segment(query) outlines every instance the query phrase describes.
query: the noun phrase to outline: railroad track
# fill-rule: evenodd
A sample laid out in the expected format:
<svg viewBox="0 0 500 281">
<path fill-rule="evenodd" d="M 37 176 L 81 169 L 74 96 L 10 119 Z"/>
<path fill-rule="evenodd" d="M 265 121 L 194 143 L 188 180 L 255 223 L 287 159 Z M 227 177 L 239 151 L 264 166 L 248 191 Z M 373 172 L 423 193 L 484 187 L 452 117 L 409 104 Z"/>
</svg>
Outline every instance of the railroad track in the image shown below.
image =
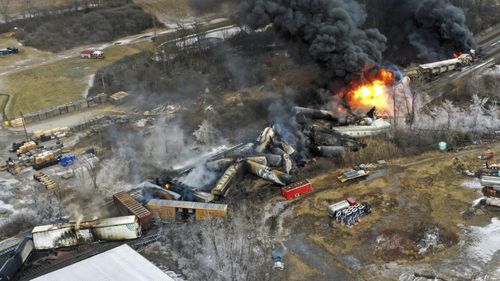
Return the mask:
<svg viewBox="0 0 500 281">
<path fill-rule="evenodd" d="M 114 241 L 88 245 L 84 245 L 80 246 L 78 252 L 73 255 L 69 255 L 65 258 L 60 259 L 37 266 L 33 266 L 22 271 L 18 280 L 30 280 L 37 277 L 62 268 L 109 250 L 122 245 L 126 244 L 135 249 L 139 248 L 157 241 L 160 237 L 160 233 L 156 232 L 137 239 L 129 241 Z M 90 247 L 88 249 L 81 251 L 80 247 Z"/>
<path fill-rule="evenodd" d="M 135 249 L 136 249 L 155 242 L 159 240 L 160 236 L 160 234 L 161 233 L 157 232 L 156 233 L 146 236 L 140 238 L 129 242 L 127 244 L 131 247 Z"/>
</svg>

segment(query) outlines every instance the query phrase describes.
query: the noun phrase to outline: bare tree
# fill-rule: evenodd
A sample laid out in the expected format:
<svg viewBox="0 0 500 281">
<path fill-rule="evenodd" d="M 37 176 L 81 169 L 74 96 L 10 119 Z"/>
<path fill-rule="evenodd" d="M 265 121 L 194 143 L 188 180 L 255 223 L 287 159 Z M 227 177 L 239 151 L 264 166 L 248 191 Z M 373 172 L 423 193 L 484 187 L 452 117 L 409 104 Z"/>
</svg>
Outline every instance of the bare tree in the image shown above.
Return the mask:
<svg viewBox="0 0 500 281">
<path fill-rule="evenodd" d="M 23 17 L 26 18 L 30 18 L 32 15 L 33 5 L 32 0 L 21 0 L 22 2 Z"/>
<path fill-rule="evenodd" d="M 92 162 L 91 158 L 87 158 L 82 161 L 82 162 L 91 180 L 92 185 L 93 187 L 96 191 L 99 189 L 97 181 L 97 177 L 98 173 L 96 167 L 96 165 Z"/>
<path fill-rule="evenodd" d="M 9 13 L 10 5 L 12 1 L 13 0 L 0 0 L 0 15 L 1 15 L 4 22 L 8 22 L 9 20 Z"/>
</svg>

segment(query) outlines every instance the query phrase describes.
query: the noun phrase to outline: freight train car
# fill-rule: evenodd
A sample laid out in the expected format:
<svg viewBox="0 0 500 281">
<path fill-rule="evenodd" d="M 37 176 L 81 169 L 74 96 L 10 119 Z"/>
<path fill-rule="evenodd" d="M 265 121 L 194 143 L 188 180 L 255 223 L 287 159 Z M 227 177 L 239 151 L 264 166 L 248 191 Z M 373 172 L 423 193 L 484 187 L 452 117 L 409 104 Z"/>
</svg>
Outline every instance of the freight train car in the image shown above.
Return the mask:
<svg viewBox="0 0 500 281">
<path fill-rule="evenodd" d="M 34 250 L 34 244 L 32 238 L 25 238 L 16 248 L 11 254 L 11 256 L 1 265 L 0 270 L 0 281 L 9 280 L 7 281 L 13 280 L 26 261 L 33 252 Z"/>
<path fill-rule="evenodd" d="M 76 246 L 77 245 L 103 241 L 115 241 L 133 239 L 139 238 L 142 234 L 142 230 L 138 220 L 134 214 L 130 216 L 116 217 L 80 222 L 73 222 L 58 224 L 39 226 L 35 227 L 32 232 L 34 247 L 39 250 Z"/>
<path fill-rule="evenodd" d="M 430 78 L 446 72 L 458 70 L 463 67 L 472 64 L 476 59 L 476 55 L 475 50 L 471 50 L 470 53 L 464 53 L 459 55 L 452 59 L 423 64 L 413 68 L 407 69 L 404 74 L 412 79 L 420 77 L 423 78 Z"/>
<path fill-rule="evenodd" d="M 134 215 L 138 218 L 142 228 L 145 229 L 149 229 L 152 224 L 152 217 L 153 219 L 152 213 L 141 204 L 129 194 L 126 192 L 119 192 L 113 195 L 113 200 L 118 209 L 120 213 L 125 214 Z"/>
<path fill-rule="evenodd" d="M 189 219 L 194 216 L 195 220 L 202 220 L 209 217 L 225 217 L 227 214 L 227 204 L 218 204 L 194 202 L 182 201 L 166 200 L 152 199 L 147 203 L 147 208 L 162 220 L 173 221 L 177 219 Z"/>
</svg>

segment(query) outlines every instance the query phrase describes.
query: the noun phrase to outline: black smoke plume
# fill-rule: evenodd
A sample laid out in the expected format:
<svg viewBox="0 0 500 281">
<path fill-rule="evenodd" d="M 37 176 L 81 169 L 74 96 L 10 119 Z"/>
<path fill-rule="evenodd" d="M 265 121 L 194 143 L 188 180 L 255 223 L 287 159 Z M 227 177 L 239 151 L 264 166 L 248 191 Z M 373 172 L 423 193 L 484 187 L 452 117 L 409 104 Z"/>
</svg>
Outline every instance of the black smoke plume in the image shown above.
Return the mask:
<svg viewBox="0 0 500 281">
<path fill-rule="evenodd" d="M 386 47 L 386 38 L 375 29 L 362 29 L 366 16 L 362 6 L 354 0 L 241 0 L 240 15 L 243 22 L 253 28 L 261 28 L 271 23 L 276 31 L 290 48 L 290 52 L 295 58 L 299 58 L 305 61 L 312 58 L 321 68 L 324 74 L 322 84 L 334 89 L 336 83 L 353 79 L 365 65 L 376 64 L 382 61 L 382 54 Z"/>
<path fill-rule="evenodd" d="M 408 0 L 366 0 L 366 6 L 369 17 L 368 21 L 372 27 L 377 27 L 388 39 L 388 51 L 385 56 L 395 59 L 399 57 L 400 61 L 393 62 L 407 64 L 414 62 L 430 62 L 450 58 L 453 53 L 478 48 L 472 33 L 465 25 L 465 16 L 462 10 L 452 5 L 447 0 L 424 0 L 420 1 Z"/>
</svg>

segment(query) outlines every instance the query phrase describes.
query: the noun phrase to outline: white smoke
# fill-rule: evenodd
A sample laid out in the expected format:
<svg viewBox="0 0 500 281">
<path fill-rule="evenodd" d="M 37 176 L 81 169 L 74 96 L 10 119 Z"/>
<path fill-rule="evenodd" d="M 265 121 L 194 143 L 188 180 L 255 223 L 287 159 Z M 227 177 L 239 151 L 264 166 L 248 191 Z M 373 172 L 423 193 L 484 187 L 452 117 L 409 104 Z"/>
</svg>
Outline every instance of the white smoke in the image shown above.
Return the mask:
<svg viewBox="0 0 500 281">
<path fill-rule="evenodd" d="M 98 184 L 100 190 L 107 190 L 111 193 L 123 190 L 129 190 L 149 176 L 159 176 L 158 172 L 177 169 L 181 170 L 191 167 L 195 167 L 181 181 L 192 186 L 202 186 L 213 180 L 214 175 L 206 169 L 203 163 L 207 156 L 215 146 L 227 143 L 208 121 L 204 121 L 195 132 L 186 132 L 181 124 L 162 118 L 156 121 L 148 131 L 137 131 L 132 130 L 124 131 L 114 131 L 110 134 L 112 155 L 110 159 L 103 161 L 101 169 L 97 177 Z"/>
</svg>

